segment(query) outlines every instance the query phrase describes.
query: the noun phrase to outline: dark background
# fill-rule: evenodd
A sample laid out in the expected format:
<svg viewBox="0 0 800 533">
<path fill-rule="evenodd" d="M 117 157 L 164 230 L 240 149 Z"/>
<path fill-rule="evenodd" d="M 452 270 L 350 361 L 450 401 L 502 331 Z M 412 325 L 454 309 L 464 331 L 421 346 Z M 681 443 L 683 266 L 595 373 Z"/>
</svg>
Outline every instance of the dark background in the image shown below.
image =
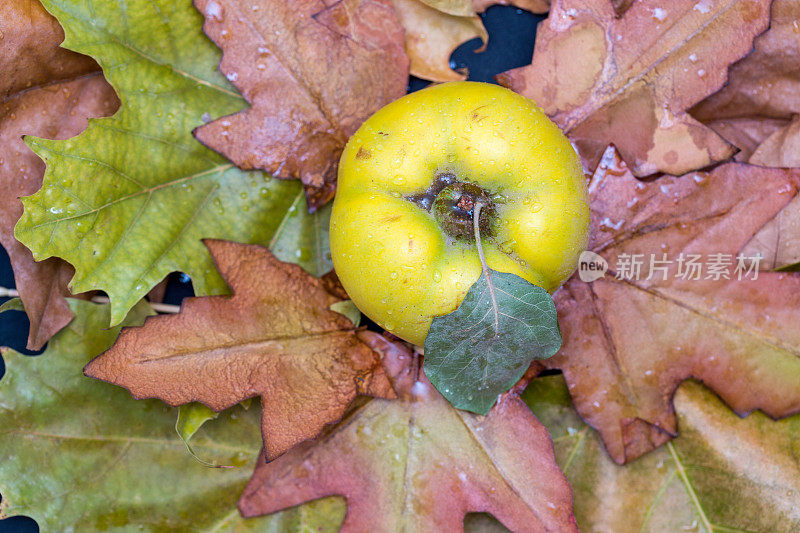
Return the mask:
<svg viewBox="0 0 800 533">
<path fill-rule="evenodd" d="M 493 83 L 495 75 L 509 69 L 529 64 L 532 58 L 536 25 L 545 18 L 523 10 L 505 6 L 493 6 L 480 16 L 490 36 L 486 50 L 477 54 L 473 51 L 481 46 L 480 39 L 474 39 L 462 45 L 452 54 L 450 64 L 452 68 L 459 69 L 466 67 L 469 71 L 469 80 Z M 0 346 L 7 346 L 25 354 L 36 355 L 42 352 L 31 352 L 25 348 L 28 333 L 29 323 L 24 313 L 11 311 L 0 315 Z M 178 304 L 184 297 L 193 295 L 191 283 L 185 275 L 171 274 L 165 298 L 165 303 Z M 33 519 L 22 516 L 16 516 L 0 521 L 0 533 L 34 533 L 40 530 Z M 15 288 L 13 273 L 6 252 L 0 246 L 0 287 Z M 430 83 L 412 76 L 409 85 L 409 93 L 423 88 Z M 6 370 L 0 355 L 0 380 Z M 1 304 L 9 298 L 0 298 Z"/>
</svg>

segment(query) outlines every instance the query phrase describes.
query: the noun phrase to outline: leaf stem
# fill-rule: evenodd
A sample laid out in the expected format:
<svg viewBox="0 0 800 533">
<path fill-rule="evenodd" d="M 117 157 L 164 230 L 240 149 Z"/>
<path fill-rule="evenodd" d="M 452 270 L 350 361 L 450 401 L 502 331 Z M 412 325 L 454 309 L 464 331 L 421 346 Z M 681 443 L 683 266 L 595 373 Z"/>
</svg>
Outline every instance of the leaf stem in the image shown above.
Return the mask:
<svg viewBox="0 0 800 533">
<path fill-rule="evenodd" d="M 496 297 L 495 290 L 490 271 L 486 262 L 482 246 L 479 223 L 480 217 L 480 211 L 484 204 L 480 201 L 476 201 L 473 210 L 473 225 L 476 245 L 479 257 L 482 267 L 483 274 L 486 278 L 492 302 L 492 306 L 494 314 L 494 323 L 495 333 L 496 335 L 500 332 L 499 317 L 499 310 Z"/>
<path fill-rule="evenodd" d="M 180 312 L 180 306 L 160 303 L 153 302 L 149 302 L 149 305 L 156 311 L 162 313 L 169 313 L 174 314 Z M 5 297 L 15 298 L 19 296 L 19 292 L 15 289 L 3 287 L 0 287 L 0 298 Z M 96 296 L 91 299 L 92 302 L 97 303 L 106 304 L 110 302 L 109 298 L 104 296 Z"/>
</svg>

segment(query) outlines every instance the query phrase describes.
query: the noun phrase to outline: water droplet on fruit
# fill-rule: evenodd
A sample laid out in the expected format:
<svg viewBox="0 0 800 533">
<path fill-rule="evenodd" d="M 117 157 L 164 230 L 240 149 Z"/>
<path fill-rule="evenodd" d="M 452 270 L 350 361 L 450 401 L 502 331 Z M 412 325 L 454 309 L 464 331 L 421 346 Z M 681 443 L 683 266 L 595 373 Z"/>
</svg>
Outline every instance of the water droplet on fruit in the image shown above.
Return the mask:
<svg viewBox="0 0 800 533">
<path fill-rule="evenodd" d="M 433 278 L 434 282 L 440 282 L 442 278 L 442 275 L 440 271 L 438 270 L 434 270 L 433 274 Z"/>
</svg>

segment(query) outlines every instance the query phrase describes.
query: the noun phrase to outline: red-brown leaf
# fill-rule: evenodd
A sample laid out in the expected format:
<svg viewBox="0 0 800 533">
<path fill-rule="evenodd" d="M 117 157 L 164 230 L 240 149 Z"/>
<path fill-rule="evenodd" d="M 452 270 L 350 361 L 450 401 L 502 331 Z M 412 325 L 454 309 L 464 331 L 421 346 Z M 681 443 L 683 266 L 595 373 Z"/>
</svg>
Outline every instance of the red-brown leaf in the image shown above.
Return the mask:
<svg viewBox="0 0 800 533">
<path fill-rule="evenodd" d="M 727 66 L 750 52 L 753 38 L 765 30 L 768 24 L 770 0 L 728 0 L 721 2 L 678 0 L 666 3 L 661 0 L 644 0 L 632 4 L 619 19 L 614 6 L 609 0 L 563 0 L 554 2 L 548 19 L 539 26 L 532 65 L 509 71 L 497 77 L 501 83 L 536 101 L 576 144 L 588 168 L 595 168 L 607 144 L 614 143 L 636 176 L 664 172 L 677 175 L 721 161 L 733 154 L 733 148 L 712 130 L 691 117 L 686 110 L 721 87 L 727 79 Z"/>
<path fill-rule="evenodd" d="M 323 285 L 296 265 L 280 262 L 265 247 L 211 240 L 206 243 L 221 273 L 231 286 L 233 297 L 219 296 L 186 299 L 180 314 L 150 317 L 143 327 L 126 329 L 112 348 L 92 361 L 84 370 L 87 375 L 126 387 L 137 398 L 159 398 L 173 406 L 198 400 L 217 412 L 251 397 L 260 396 L 262 401 L 262 429 L 267 457 L 274 458 L 301 441 L 315 437 L 327 423 L 338 421 L 359 392 L 393 397 L 377 355 L 357 338 L 350 320 L 328 308 L 339 299 L 325 291 Z"/>
<path fill-rule="evenodd" d="M 53 139 L 65 139 L 76 135 L 85 129 L 89 117 L 113 115 L 119 104 L 116 94 L 99 71 L 99 67 L 91 58 L 60 48 L 64 35 L 57 21 L 44 10 L 38 0 L 12 0 L 0 4 L 0 139 L 0 242 L 8 253 L 14 272 L 16 285 L 30 320 L 28 347 L 37 350 L 73 318 L 64 296 L 70 295 L 66 285 L 75 272 L 71 266 L 57 258 L 34 262 L 31 252 L 14 238 L 14 227 L 23 212 L 19 197 L 32 194 L 41 187 L 45 165 L 23 142 L 23 134 Z"/>
<path fill-rule="evenodd" d="M 591 183 L 592 229 L 589 247 L 606 258 L 612 270 L 599 280 L 587 284 L 575 276 L 555 294 L 565 345 L 558 355 L 544 363 L 564 371 L 578 413 L 600 432 L 611 456 L 619 463 L 629 461 L 670 439 L 677 431 L 671 397 L 681 381 L 690 377 L 700 379 L 741 415 L 758 408 L 775 418 L 800 411 L 800 330 L 796 325 L 800 317 L 800 275 L 759 271 L 758 278 L 707 280 L 680 279 L 675 276 L 678 254 L 701 254 L 705 262 L 711 253 L 737 254 L 747 240 L 797 194 L 800 170 L 770 169 L 729 162 L 711 172 L 661 178 L 650 183 L 638 182 L 610 148 Z M 622 254 L 644 254 L 643 274 L 648 274 L 650 254 L 672 260 L 665 282 L 660 272 L 651 279 L 618 279 L 612 274 Z"/>
<path fill-rule="evenodd" d="M 313 210 L 328 201 L 333 195 L 339 156 L 347 140 L 367 117 L 389 102 L 405 94 L 408 76 L 408 60 L 403 50 L 403 31 L 397 20 L 390 0 L 341 0 L 328 6 L 318 0 L 272 0 L 261 2 L 255 11 L 250 0 L 195 0 L 195 5 L 206 17 L 204 31 L 224 51 L 220 69 L 241 92 L 252 107 L 198 128 L 195 133 L 199 140 L 245 169 L 263 169 L 280 178 L 300 178 L 306 187 L 308 204 Z"/>
<path fill-rule="evenodd" d="M 800 114 L 800 3 L 796 0 L 774 0 L 771 10 L 770 29 L 756 39 L 751 53 L 731 67 L 727 85 L 692 109 L 692 114 L 703 122 L 726 118 L 757 116 L 788 119 L 794 114 Z"/>
<path fill-rule="evenodd" d="M 416 381 L 411 352 L 378 336 L 366 334 L 365 338 L 381 353 L 400 400 L 373 400 L 353 412 L 340 424 L 317 441 L 304 443 L 272 463 L 260 462 L 241 499 L 240 509 L 246 517 L 269 513 L 321 497 L 337 494 L 345 497 L 349 508 L 341 531 L 463 531 L 464 516 L 470 512 L 489 512 L 514 531 L 577 531 L 572 511 L 571 487 L 556 465 L 549 433 L 514 393 L 504 395 L 486 417 L 452 409 L 421 373 Z"/>
</svg>

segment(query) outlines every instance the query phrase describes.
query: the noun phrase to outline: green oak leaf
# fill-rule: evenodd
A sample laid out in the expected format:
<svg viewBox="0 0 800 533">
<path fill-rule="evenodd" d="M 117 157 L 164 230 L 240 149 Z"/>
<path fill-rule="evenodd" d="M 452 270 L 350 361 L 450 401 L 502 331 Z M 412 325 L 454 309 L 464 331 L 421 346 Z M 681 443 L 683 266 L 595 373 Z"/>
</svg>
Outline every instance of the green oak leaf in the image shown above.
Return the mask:
<svg viewBox="0 0 800 533">
<path fill-rule="evenodd" d="M 178 410 L 156 400 L 133 400 L 126 390 L 83 376 L 81 369 L 87 362 L 113 344 L 121 327 L 107 328 L 110 307 L 72 299 L 68 302 L 76 318 L 51 340 L 42 356 L 29 357 L 5 348 L 6 374 L 0 381 L 0 516 L 28 515 L 37 521 L 42 531 L 92 531 L 112 529 L 116 531 L 337 531 L 346 510 L 343 499 L 327 498 L 266 517 L 244 520 L 235 505 L 250 475 L 261 446 L 259 410 L 244 410 L 240 405 L 220 413 L 218 419 L 207 422 L 192 438 L 193 447 L 204 456 L 237 468 L 208 469 L 190 457 L 173 429 Z M 139 325 L 151 311 L 144 302 L 134 307 L 123 324 Z"/>
<path fill-rule="evenodd" d="M 498 395 L 506 391 L 520 379 L 533 360 L 549 358 L 557 352 L 562 343 L 554 301 L 548 292 L 515 275 L 487 269 L 472 286 L 458 309 L 446 315 L 434 318 L 424 345 L 424 370 L 430 381 L 454 407 L 485 415 L 496 401 Z"/>
<path fill-rule="evenodd" d="M 113 117 L 91 120 L 85 133 L 67 140 L 26 139 L 30 147 L 48 164 L 41 191 L 23 199 L 24 211 L 14 235 L 31 250 L 38 261 L 55 255 L 68 261 L 77 269 L 70 288 L 76 293 L 92 290 L 106 291 L 111 301 L 111 324 L 119 324 L 130 308 L 171 271 L 183 271 L 191 277 L 197 295 L 227 293 L 227 288 L 200 239 L 212 238 L 277 246 L 308 268 L 320 268 L 315 256 L 327 240 L 314 235 L 298 237 L 314 228 L 322 231 L 326 224 L 307 214 L 288 221 L 291 209 L 302 212 L 302 189 L 298 182 L 277 180 L 258 172 L 244 172 L 194 139 L 191 131 L 207 120 L 241 110 L 247 104 L 216 69 L 222 54 L 202 33 L 202 18 L 188 0 L 44 0 L 45 7 L 58 18 L 66 31 L 65 47 L 95 57 L 121 99 L 121 107 Z"/>
<path fill-rule="evenodd" d="M 742 531 L 757 532 L 800 531 L 800 414 L 775 421 L 760 412 L 755 412 L 742 419 L 727 407 L 714 393 L 695 381 L 684 382 L 677 391 L 674 402 L 678 419 L 679 435 L 667 444 L 624 466 L 617 465 L 610 459 L 597 433 L 582 421 L 574 410 L 562 375 L 535 378 L 522 397 L 553 436 L 557 462 L 573 487 L 575 517 L 582 532 L 612 531 L 616 533 L 687 531 L 708 533 Z"/>
</svg>

